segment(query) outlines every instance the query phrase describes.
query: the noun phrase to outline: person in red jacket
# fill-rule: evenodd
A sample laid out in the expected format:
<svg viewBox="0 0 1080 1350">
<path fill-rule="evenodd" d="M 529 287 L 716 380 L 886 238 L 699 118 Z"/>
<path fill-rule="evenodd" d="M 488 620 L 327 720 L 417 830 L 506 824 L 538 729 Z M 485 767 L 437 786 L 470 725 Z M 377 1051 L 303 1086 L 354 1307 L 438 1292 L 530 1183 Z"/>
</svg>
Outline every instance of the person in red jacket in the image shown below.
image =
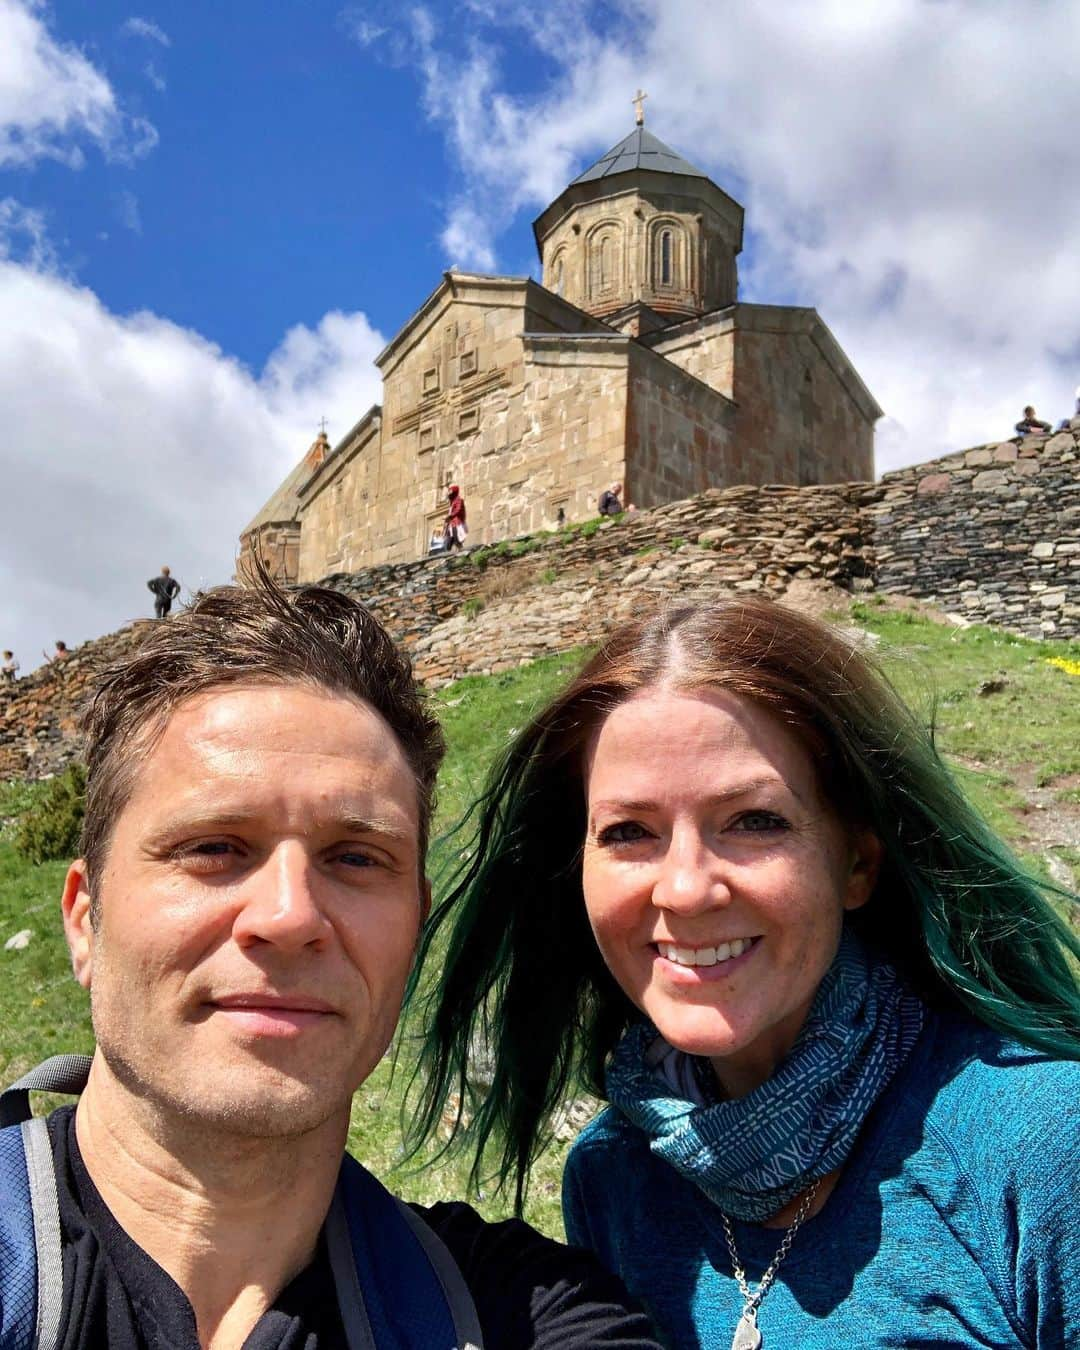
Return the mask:
<svg viewBox="0 0 1080 1350">
<path fill-rule="evenodd" d="M 466 522 L 466 507 L 458 485 L 452 483 L 448 489 L 448 498 L 449 506 L 444 529 L 447 551 L 463 546 L 468 533 Z"/>
</svg>

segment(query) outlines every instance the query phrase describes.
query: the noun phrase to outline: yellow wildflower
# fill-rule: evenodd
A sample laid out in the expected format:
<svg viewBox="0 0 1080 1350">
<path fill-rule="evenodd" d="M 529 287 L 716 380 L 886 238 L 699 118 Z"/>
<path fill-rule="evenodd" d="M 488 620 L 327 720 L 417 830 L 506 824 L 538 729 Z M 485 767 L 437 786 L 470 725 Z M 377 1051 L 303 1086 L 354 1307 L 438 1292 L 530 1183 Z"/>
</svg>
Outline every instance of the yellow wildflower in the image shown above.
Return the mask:
<svg viewBox="0 0 1080 1350">
<path fill-rule="evenodd" d="M 1080 662 L 1059 657 L 1046 658 L 1048 664 L 1064 671 L 1067 675 L 1080 676 Z"/>
</svg>

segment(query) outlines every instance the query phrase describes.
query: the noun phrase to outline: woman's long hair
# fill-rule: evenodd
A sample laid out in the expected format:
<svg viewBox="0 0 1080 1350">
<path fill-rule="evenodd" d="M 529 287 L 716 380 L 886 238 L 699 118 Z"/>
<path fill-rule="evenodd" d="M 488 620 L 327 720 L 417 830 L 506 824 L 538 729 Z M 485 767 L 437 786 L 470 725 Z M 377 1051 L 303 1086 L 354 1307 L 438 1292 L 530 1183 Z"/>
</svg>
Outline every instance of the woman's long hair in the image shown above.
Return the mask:
<svg viewBox="0 0 1080 1350">
<path fill-rule="evenodd" d="M 813 757 L 825 797 L 844 823 L 874 830 L 883 847 L 879 879 L 869 903 L 846 919 L 932 1003 L 960 1008 L 996 1030 L 1056 1057 L 1080 1058 L 1080 992 L 1070 960 L 1080 960 L 1080 938 L 1047 900 L 1048 891 L 1075 903 L 1076 896 L 1031 877 L 965 798 L 925 731 L 882 673 L 839 632 L 767 600 L 748 599 L 674 608 L 620 628 L 552 703 L 537 714 L 494 765 L 484 793 L 459 828 L 468 840 L 450 895 L 435 908 L 423 937 L 422 956 L 447 930 L 440 977 L 427 1002 L 427 1032 L 414 1086 L 419 1098 L 409 1131 L 414 1152 L 452 1112 L 452 1147 L 473 1147 L 471 1182 L 480 1183 L 489 1151 L 501 1186 L 512 1177 L 520 1213 L 530 1164 L 549 1141 L 551 1114 L 579 1083 L 602 1097 L 605 1060 L 637 1011 L 609 974 L 587 920 L 581 881 L 581 852 L 586 829 L 585 754 L 592 733 L 613 708 L 641 690 L 662 685 L 680 690 L 719 689 L 754 701 L 791 730 Z M 486 1091 L 471 1085 L 470 1056 L 487 1050 L 492 1080 Z M 641 745 L 641 755 L 663 755 L 663 744 Z"/>
</svg>

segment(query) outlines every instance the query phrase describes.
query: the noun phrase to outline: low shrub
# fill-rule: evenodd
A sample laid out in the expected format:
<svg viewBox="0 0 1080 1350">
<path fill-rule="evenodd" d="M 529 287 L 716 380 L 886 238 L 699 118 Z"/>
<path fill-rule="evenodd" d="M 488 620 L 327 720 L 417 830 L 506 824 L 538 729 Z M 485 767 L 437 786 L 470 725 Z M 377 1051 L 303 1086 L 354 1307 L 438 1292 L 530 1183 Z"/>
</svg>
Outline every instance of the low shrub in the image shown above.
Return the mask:
<svg viewBox="0 0 1080 1350">
<path fill-rule="evenodd" d="M 77 856 L 83 819 L 86 776 L 82 765 L 74 764 L 47 784 L 39 799 L 23 814 L 15 831 L 14 846 L 20 855 L 35 864 L 56 860 L 66 860 Z"/>
</svg>

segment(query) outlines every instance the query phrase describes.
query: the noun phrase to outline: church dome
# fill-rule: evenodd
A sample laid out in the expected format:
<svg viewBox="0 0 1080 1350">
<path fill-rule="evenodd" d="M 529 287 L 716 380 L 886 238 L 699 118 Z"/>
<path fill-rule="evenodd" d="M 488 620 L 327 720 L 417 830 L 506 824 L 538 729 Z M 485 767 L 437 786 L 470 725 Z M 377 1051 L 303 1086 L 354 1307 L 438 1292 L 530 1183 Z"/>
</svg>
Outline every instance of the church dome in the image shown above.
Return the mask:
<svg viewBox="0 0 1080 1350">
<path fill-rule="evenodd" d="M 634 333 L 691 317 L 735 303 L 737 287 L 736 257 L 742 246 L 743 208 L 699 169 L 645 128 L 639 105 L 639 123 L 631 133 L 576 177 L 533 223 L 542 265 L 544 286 L 612 325 Z"/>
</svg>

